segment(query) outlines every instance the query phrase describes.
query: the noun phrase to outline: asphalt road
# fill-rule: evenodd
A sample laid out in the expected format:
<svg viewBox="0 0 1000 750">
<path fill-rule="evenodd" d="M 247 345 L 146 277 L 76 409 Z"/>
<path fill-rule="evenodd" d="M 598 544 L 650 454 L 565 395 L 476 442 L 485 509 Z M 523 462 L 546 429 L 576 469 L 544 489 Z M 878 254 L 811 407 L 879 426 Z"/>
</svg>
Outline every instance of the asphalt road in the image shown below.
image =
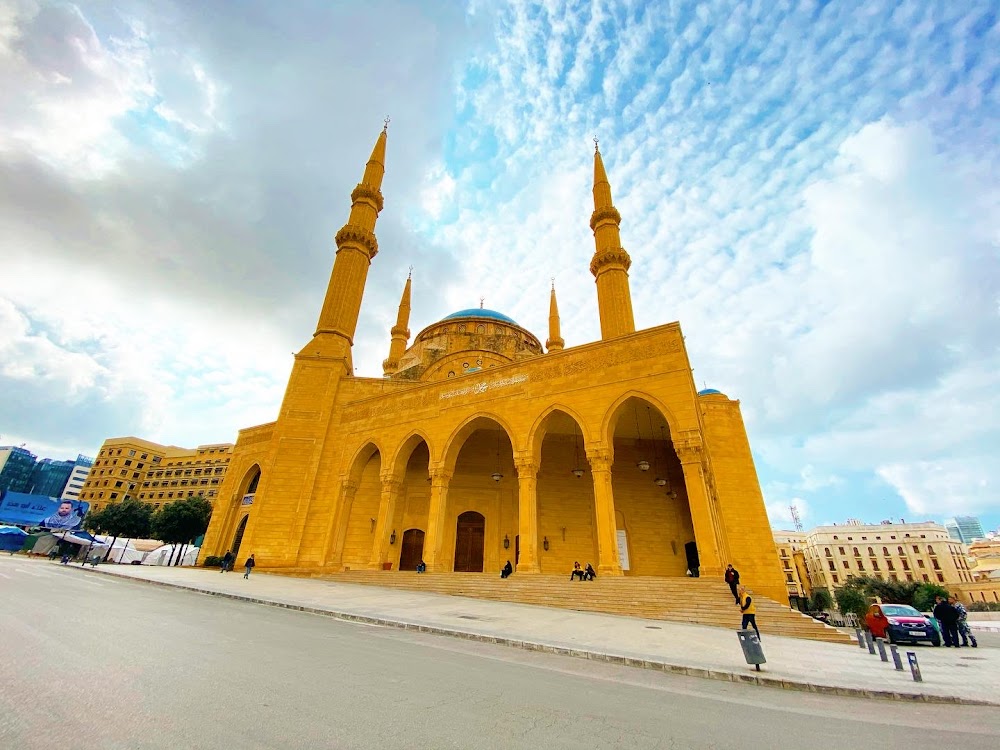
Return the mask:
<svg viewBox="0 0 1000 750">
<path fill-rule="evenodd" d="M 927 747 L 996 748 L 1000 735 L 1000 709 L 837 698 L 669 675 L 442 637 L 340 622 L 329 618 L 126 581 L 46 562 L 34 562 L 2 555 L 0 569 L 0 748 L 304 748 L 764 748 L 775 750 L 841 743 L 881 748 Z"/>
</svg>

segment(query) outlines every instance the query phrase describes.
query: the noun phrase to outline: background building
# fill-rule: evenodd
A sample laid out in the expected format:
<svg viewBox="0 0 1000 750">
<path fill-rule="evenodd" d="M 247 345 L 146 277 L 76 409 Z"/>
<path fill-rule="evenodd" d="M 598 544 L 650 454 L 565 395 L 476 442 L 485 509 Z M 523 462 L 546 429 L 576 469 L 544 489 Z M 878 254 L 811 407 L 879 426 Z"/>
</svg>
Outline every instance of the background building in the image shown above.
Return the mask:
<svg viewBox="0 0 1000 750">
<path fill-rule="evenodd" d="M 79 500 L 82 489 L 93 464 L 94 459 L 82 455 L 78 455 L 66 484 L 59 499 L 70 500 Z"/>
<path fill-rule="evenodd" d="M 793 543 L 801 545 L 809 588 L 825 588 L 832 591 L 843 585 L 852 576 L 867 575 L 889 580 L 927 582 L 949 585 L 973 582 L 962 544 L 951 538 L 943 526 L 935 522 L 863 524 L 855 522 L 847 525 L 821 526 L 806 532 L 775 531 L 774 536 L 778 549 L 787 548 L 791 557 Z"/>
<path fill-rule="evenodd" d="M 35 454 L 21 447 L 13 446 L 2 446 L 0 450 L 0 491 L 8 491 L 23 493 L 29 493 L 32 485 L 32 476 L 37 458 Z"/>
<path fill-rule="evenodd" d="M 949 534 L 952 538 L 967 544 L 979 539 L 985 539 L 986 535 L 979 519 L 974 516 L 956 516 L 955 518 L 947 520 L 944 525 Z"/>
<path fill-rule="evenodd" d="M 32 472 L 31 489 L 31 494 L 57 498 L 61 496 L 67 484 L 76 462 L 68 460 L 54 460 L 47 457 L 36 462 Z"/>
<path fill-rule="evenodd" d="M 229 443 L 205 445 L 192 449 L 162 445 L 134 437 L 109 438 L 104 442 L 80 491 L 80 499 L 90 503 L 94 511 L 130 497 L 152 504 L 156 508 L 175 499 L 198 496 L 214 501 L 230 460 L 233 445 Z"/>
<path fill-rule="evenodd" d="M 807 542 L 807 533 L 798 531 L 774 531 L 774 537 L 787 587 L 790 605 L 805 611 L 812 588 L 809 580 L 805 555 L 805 549 Z"/>
</svg>

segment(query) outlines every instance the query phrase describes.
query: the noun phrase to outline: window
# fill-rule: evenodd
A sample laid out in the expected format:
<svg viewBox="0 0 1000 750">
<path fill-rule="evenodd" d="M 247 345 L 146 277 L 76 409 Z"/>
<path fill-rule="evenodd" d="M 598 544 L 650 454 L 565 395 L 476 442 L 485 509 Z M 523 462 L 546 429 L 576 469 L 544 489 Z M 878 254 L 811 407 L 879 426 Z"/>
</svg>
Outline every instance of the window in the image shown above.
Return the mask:
<svg viewBox="0 0 1000 750">
<path fill-rule="evenodd" d="M 928 544 L 927 548 L 927 552 L 931 555 L 935 555 L 935 552 L 932 546 Z"/>
<path fill-rule="evenodd" d="M 936 570 L 940 570 L 940 567 L 938 562 L 937 559 L 932 559 L 932 567 Z"/>
<path fill-rule="evenodd" d="M 898 546 L 897 549 L 898 555 L 902 556 L 905 554 L 902 546 Z"/>
<path fill-rule="evenodd" d="M 883 547 L 882 549 L 883 555 L 888 557 L 889 556 L 889 552 L 887 547 Z"/>
<path fill-rule="evenodd" d="M 869 546 L 868 549 L 868 555 L 870 556 L 874 556 L 875 553 L 873 547 Z"/>
<path fill-rule="evenodd" d="M 858 558 L 857 563 L 859 571 L 864 571 L 864 567 L 863 560 L 859 559 Z"/>
<path fill-rule="evenodd" d="M 912 574 L 911 573 L 907 573 L 906 575 L 907 581 L 912 582 L 914 579 Z"/>
<path fill-rule="evenodd" d="M 929 581 L 929 577 L 927 574 L 923 574 L 922 577 L 923 581 L 927 582 Z"/>
<path fill-rule="evenodd" d="M 894 565 L 893 561 L 890 559 L 886 561 L 887 567 L 887 569 L 891 571 L 894 570 Z"/>
<path fill-rule="evenodd" d="M 833 560 L 829 560 L 828 562 L 829 570 L 833 572 L 836 568 L 835 569 L 835 564 Z"/>
<path fill-rule="evenodd" d="M 910 569 L 908 561 L 905 559 L 902 560 L 903 569 L 908 571 Z M 908 579 L 912 581 L 912 578 Z"/>
<path fill-rule="evenodd" d="M 875 572 L 879 570 L 879 565 L 877 560 L 873 558 L 871 561 L 872 568 Z"/>
<path fill-rule="evenodd" d="M 129 457 L 133 457 L 136 455 L 136 451 L 134 450 L 129 450 L 130 451 L 128 453 Z"/>
<path fill-rule="evenodd" d="M 937 576 L 938 581 L 942 583 L 944 582 L 944 576 L 940 573 L 938 573 Z"/>
<path fill-rule="evenodd" d="M 843 547 L 839 547 L 838 550 L 841 555 L 847 554 L 846 553 L 845 548 Z"/>
<path fill-rule="evenodd" d="M 835 573 L 832 577 L 832 579 L 834 584 L 839 583 L 839 579 L 837 575 Z"/>
<path fill-rule="evenodd" d="M 919 553 L 919 549 L 918 545 L 912 545 L 913 551 L 915 553 Z"/>
<path fill-rule="evenodd" d="M 917 562 L 919 568 L 923 568 L 925 567 L 925 563 L 923 559 L 918 559 Z"/>
<path fill-rule="evenodd" d="M 844 569 L 849 569 L 849 562 L 848 560 L 844 560 L 842 564 Z"/>
<path fill-rule="evenodd" d="M 857 557 L 858 556 L 860 555 L 858 548 L 859 547 L 853 547 L 853 555 Z"/>
<path fill-rule="evenodd" d="M 144 453 L 139 457 L 143 460 L 145 460 L 148 458 L 148 454 Z"/>
</svg>

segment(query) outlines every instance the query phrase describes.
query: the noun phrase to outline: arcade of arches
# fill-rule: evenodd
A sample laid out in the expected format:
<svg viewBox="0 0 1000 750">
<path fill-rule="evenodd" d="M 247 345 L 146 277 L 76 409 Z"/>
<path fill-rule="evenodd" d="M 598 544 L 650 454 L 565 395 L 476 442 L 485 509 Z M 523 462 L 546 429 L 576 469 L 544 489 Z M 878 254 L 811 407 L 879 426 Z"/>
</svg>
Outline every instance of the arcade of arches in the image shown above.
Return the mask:
<svg viewBox="0 0 1000 750">
<path fill-rule="evenodd" d="M 734 563 L 757 592 L 787 602 L 785 587 L 738 402 L 713 389 L 697 391 L 679 323 L 635 331 L 628 280 L 631 260 L 620 244 L 619 221 L 600 152 L 594 155 L 594 251 L 589 269 L 596 279 L 601 340 L 567 348 L 562 335 L 554 287 L 548 293 L 549 329 L 545 342 L 504 314 L 481 307 L 454 312 L 410 337 L 411 278 L 406 279 L 381 378 L 357 377 L 352 362 L 352 347 L 368 269 L 379 248 L 373 231 L 383 204 L 381 191 L 387 134 L 382 131 L 353 197 L 350 217 L 336 237 L 337 255 L 315 334 L 296 356 L 277 420 L 240 431 L 203 549 L 210 555 L 237 547 L 256 556 L 258 567 L 309 574 L 350 569 L 386 570 L 388 575 L 405 575 L 423 562 L 432 573 L 497 572 L 510 559 L 518 575 L 567 574 L 574 561 L 593 564 L 599 575 L 720 576 L 727 561 Z"/>
</svg>

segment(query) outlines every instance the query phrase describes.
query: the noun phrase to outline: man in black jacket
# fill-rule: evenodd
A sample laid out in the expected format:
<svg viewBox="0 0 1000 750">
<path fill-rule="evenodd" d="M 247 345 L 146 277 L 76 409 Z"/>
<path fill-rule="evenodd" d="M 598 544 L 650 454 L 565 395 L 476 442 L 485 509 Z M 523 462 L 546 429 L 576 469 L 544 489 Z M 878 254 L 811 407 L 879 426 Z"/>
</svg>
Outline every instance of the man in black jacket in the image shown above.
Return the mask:
<svg viewBox="0 0 1000 750">
<path fill-rule="evenodd" d="M 958 631 L 958 626 L 959 614 L 956 608 L 951 605 L 944 596 L 937 596 L 935 600 L 936 604 L 933 610 L 934 617 L 940 622 L 945 646 L 948 647 L 960 647 Z"/>
<path fill-rule="evenodd" d="M 729 585 L 736 604 L 740 604 L 738 592 L 737 590 L 740 582 L 740 573 L 734 568 L 732 564 L 728 564 L 725 573 L 725 582 Z"/>
</svg>

